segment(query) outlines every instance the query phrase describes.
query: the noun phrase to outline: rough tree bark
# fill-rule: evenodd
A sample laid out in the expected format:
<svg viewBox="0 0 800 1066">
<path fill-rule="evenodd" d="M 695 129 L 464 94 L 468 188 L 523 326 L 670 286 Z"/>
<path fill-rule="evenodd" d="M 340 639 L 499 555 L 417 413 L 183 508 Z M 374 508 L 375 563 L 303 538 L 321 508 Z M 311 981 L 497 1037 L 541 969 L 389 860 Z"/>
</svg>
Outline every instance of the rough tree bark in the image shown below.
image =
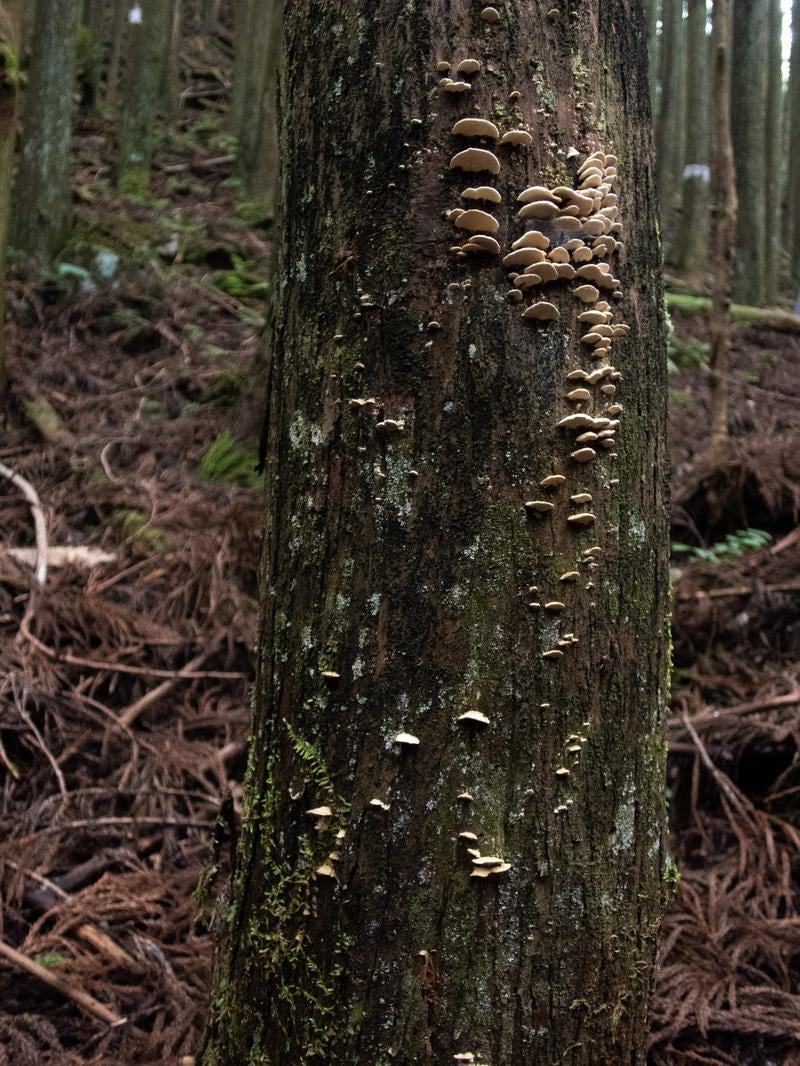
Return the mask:
<svg viewBox="0 0 800 1066">
<path fill-rule="evenodd" d="M 469 0 L 360 0 L 288 5 L 280 99 L 284 190 L 266 447 L 268 485 L 256 699 L 244 817 L 206 1041 L 202 1066 L 378 1066 L 451 1062 L 458 1053 L 495 1066 L 527 1063 L 642 1065 L 647 1043 L 646 1018 L 664 887 L 664 707 L 666 688 L 665 360 L 643 13 L 637 0 L 584 0 L 574 17 L 550 4 L 499 4 L 497 21 Z M 519 259 L 536 266 L 535 248 L 500 265 L 528 224 L 556 245 L 611 229 L 625 244 L 584 271 L 611 299 L 611 349 L 604 306 L 564 247 L 510 289 L 505 272 Z M 558 193 L 565 215 L 520 221 L 516 196 L 528 186 L 575 187 L 583 178 L 599 192 Z M 451 132 L 468 115 L 533 134 L 530 148 L 467 137 Z M 547 195 L 533 191 L 526 214 L 552 215 Z M 522 318 L 524 307 L 537 304 L 557 322 Z M 485 210 L 492 218 L 445 213 L 458 207 Z M 467 58 L 482 62 L 478 74 L 457 71 Z M 451 158 L 469 148 L 493 152 L 489 156 Z"/>
<path fill-rule="evenodd" d="M 155 145 L 156 121 L 162 99 L 162 85 L 165 44 L 170 32 L 170 5 L 164 0 L 142 0 L 141 5 L 134 5 L 129 15 L 128 36 L 128 52 L 126 64 L 126 97 L 121 122 L 117 182 L 123 192 L 139 196 L 149 189 L 152 156 Z M 138 11 L 138 16 L 132 18 L 133 11 Z"/>
<path fill-rule="evenodd" d="M 765 201 L 766 197 L 765 178 L 766 136 L 765 118 L 767 77 L 768 7 L 766 0 L 734 0 L 731 106 L 732 110 L 732 133 L 738 200 L 748 208 L 738 212 L 733 296 L 737 303 L 756 305 L 763 304 L 764 294 Z"/>
<path fill-rule="evenodd" d="M 765 122 L 765 178 L 764 279 L 764 300 L 767 305 L 776 303 L 780 271 L 781 245 L 780 223 L 781 206 L 782 169 L 785 150 L 782 138 L 783 116 L 783 68 L 782 43 L 783 21 L 781 0 L 769 0 L 768 23 L 768 55 Z M 795 182 L 799 179 L 796 171 Z"/>
<path fill-rule="evenodd" d="M 651 104 L 654 115 L 657 105 L 658 74 L 659 70 L 658 58 L 659 48 L 658 24 L 660 13 L 660 0 L 646 0 L 645 6 L 647 25 L 649 72 L 649 80 Z"/>
<path fill-rule="evenodd" d="M 711 435 L 712 448 L 726 440 L 728 431 L 728 385 L 730 338 L 730 310 L 736 245 L 738 202 L 731 122 L 733 0 L 715 0 L 712 15 L 712 93 L 711 106 L 712 190 L 712 237 L 711 241 L 712 291 L 710 358 L 712 385 Z"/>
<path fill-rule="evenodd" d="M 686 146 L 682 182 L 680 229 L 674 258 L 679 270 L 688 277 L 693 277 L 705 270 L 708 260 L 708 188 L 709 184 L 708 145 L 708 72 L 707 61 L 708 47 L 706 34 L 707 0 L 689 0 L 686 28 L 687 81 L 686 118 Z"/>
<path fill-rule="evenodd" d="M 10 211 L 10 196 L 15 154 L 19 92 L 20 88 L 20 65 L 21 25 L 23 0 L 1 0 L 0 5 L 0 397 L 6 392 L 5 327 L 5 273 Z"/>
<path fill-rule="evenodd" d="M 24 110 L 24 129 L 13 202 L 12 241 L 18 248 L 44 262 L 48 261 L 66 239 L 71 224 L 70 197 L 70 155 L 72 135 L 72 112 L 76 70 L 76 41 L 81 15 L 81 0 L 38 0 L 31 40 L 31 56 Z"/>
</svg>

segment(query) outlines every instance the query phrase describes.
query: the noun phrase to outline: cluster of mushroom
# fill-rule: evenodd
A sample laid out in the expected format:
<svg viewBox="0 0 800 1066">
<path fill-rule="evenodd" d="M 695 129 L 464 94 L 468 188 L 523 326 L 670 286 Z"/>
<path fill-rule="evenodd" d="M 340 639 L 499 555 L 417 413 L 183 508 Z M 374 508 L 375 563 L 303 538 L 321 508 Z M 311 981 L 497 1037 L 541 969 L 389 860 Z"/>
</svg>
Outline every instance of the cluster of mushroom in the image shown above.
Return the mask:
<svg viewBox="0 0 800 1066">
<path fill-rule="evenodd" d="M 337 847 L 345 840 L 346 831 L 342 829 L 336 832 L 335 839 L 336 845 L 327 858 L 316 870 L 317 877 L 336 879 L 335 863 L 342 857 Z M 333 813 L 332 809 L 326 805 L 306 810 L 306 815 L 315 819 L 315 827 L 319 832 L 326 828 Z"/>
<path fill-rule="evenodd" d="M 512 147 L 525 147 L 532 144 L 531 134 L 523 129 L 513 129 L 501 134 L 497 126 L 490 120 L 478 117 L 468 117 L 457 120 L 452 129 L 453 136 L 479 143 L 469 145 L 455 154 L 450 161 L 450 169 L 472 174 L 500 175 L 501 161 L 488 144 L 493 147 L 495 143 Z M 464 208 L 455 208 L 448 212 L 448 216 L 458 229 L 469 233 L 469 240 L 451 249 L 461 258 L 476 253 L 500 256 L 501 248 L 495 236 L 500 227 L 499 220 L 485 208 L 501 204 L 502 196 L 494 186 L 487 184 L 478 184 L 465 188 L 461 193 L 461 198 L 468 206 Z"/>
</svg>

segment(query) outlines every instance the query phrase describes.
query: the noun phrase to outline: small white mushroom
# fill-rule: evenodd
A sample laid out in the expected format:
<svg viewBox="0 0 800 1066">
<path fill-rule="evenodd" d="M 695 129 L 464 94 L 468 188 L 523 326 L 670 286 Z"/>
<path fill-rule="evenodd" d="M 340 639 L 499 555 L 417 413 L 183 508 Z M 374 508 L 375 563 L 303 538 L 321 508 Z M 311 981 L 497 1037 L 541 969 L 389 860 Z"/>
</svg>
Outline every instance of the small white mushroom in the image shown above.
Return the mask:
<svg viewBox="0 0 800 1066">
<path fill-rule="evenodd" d="M 538 500 L 531 500 L 525 502 L 524 506 L 526 511 L 531 514 L 536 515 L 544 514 L 552 512 L 554 509 L 554 504 L 548 501 Z"/>
<path fill-rule="evenodd" d="M 534 202 L 545 201 L 553 203 L 558 203 L 558 199 L 550 189 L 544 186 L 537 185 L 526 188 L 516 198 L 519 203 L 526 204 Z"/>
<path fill-rule="evenodd" d="M 591 303 L 597 300 L 599 296 L 599 291 L 594 285 L 585 284 L 575 288 L 574 292 L 578 299 L 585 303 Z"/>
<path fill-rule="evenodd" d="M 416 736 L 406 732 L 398 732 L 393 738 L 393 743 L 403 746 L 418 746 L 420 742 Z"/>
<path fill-rule="evenodd" d="M 467 172 L 480 172 L 484 171 L 497 175 L 500 171 L 500 163 L 496 156 L 489 150 L 471 147 L 453 155 L 449 165 L 451 169 L 460 169 Z"/>
<path fill-rule="evenodd" d="M 555 772 L 557 776 L 564 777 L 569 776 L 570 772 L 568 768 L 562 766 L 558 768 Z"/>
<path fill-rule="evenodd" d="M 567 393 L 566 398 L 568 401 L 577 403 L 578 402 L 588 401 L 591 397 L 591 394 L 589 390 L 585 388 L 576 388 Z"/>
<path fill-rule="evenodd" d="M 461 93 L 470 92 L 473 86 L 468 82 L 460 80 L 443 79 L 443 82 L 440 82 L 440 86 L 442 91 L 450 93 Z"/>
<path fill-rule="evenodd" d="M 535 263 L 525 268 L 524 274 L 536 276 L 543 282 L 548 282 L 558 280 L 558 275 L 557 266 L 547 261 Z"/>
<path fill-rule="evenodd" d="M 463 831 L 458 833 L 458 839 L 467 842 L 473 843 L 478 841 L 478 837 L 475 833 L 467 831 Z"/>
<path fill-rule="evenodd" d="M 497 140 L 500 135 L 497 126 L 492 122 L 486 119 L 478 117 L 469 117 L 458 120 L 454 125 L 452 131 L 454 135 L 469 137 L 482 137 Z"/>
<path fill-rule="evenodd" d="M 529 218 L 552 219 L 560 213 L 560 209 L 555 203 L 545 200 L 540 200 L 526 204 L 518 213 L 517 217 L 524 220 Z"/>
<path fill-rule="evenodd" d="M 580 492 L 582 493 L 577 493 L 570 496 L 571 501 L 577 504 L 584 504 L 592 502 L 592 495 L 587 492 Z"/>
<path fill-rule="evenodd" d="M 472 58 L 467 58 L 458 63 L 455 73 L 469 76 L 476 74 L 481 71 L 481 63 L 479 60 Z"/>
<path fill-rule="evenodd" d="M 336 875 L 332 866 L 326 862 L 317 868 L 316 871 L 317 876 L 336 879 Z"/>
<path fill-rule="evenodd" d="M 468 792 L 463 792 L 457 796 L 457 799 L 462 802 L 468 803 L 473 801 L 473 796 Z"/>
<path fill-rule="evenodd" d="M 471 709 L 458 716 L 457 721 L 468 724 L 474 724 L 484 726 L 490 725 L 490 720 L 484 713 Z"/>
<path fill-rule="evenodd" d="M 321 806 L 319 807 L 313 808 L 306 811 L 306 815 L 317 818 L 328 818 L 332 816 L 332 809 L 328 806 Z"/>
<path fill-rule="evenodd" d="M 559 474 L 553 474 L 546 477 L 540 481 L 540 487 L 547 489 L 558 487 L 566 481 L 566 476 Z"/>
<path fill-rule="evenodd" d="M 473 866 L 480 868 L 490 868 L 502 866 L 505 862 L 502 858 L 495 856 L 480 856 L 480 857 L 473 859 Z"/>
<path fill-rule="evenodd" d="M 438 73 L 447 74 L 451 69 L 451 64 L 447 61 L 438 61 L 436 69 Z"/>
<path fill-rule="evenodd" d="M 549 601 L 544 604 L 545 611 L 546 610 L 557 613 L 562 611 L 566 608 L 566 604 L 560 601 Z"/>
<path fill-rule="evenodd" d="M 486 6 L 481 10 L 480 15 L 481 19 L 486 22 L 492 24 L 499 22 L 501 17 L 499 11 L 494 6 Z"/>
<path fill-rule="evenodd" d="M 577 581 L 580 575 L 578 571 L 568 571 L 561 575 L 559 579 L 562 582 L 567 583 L 571 583 Z"/>
<path fill-rule="evenodd" d="M 476 233 L 462 246 L 462 250 L 469 252 L 484 252 L 492 254 L 499 255 L 501 250 L 499 244 L 494 238 L 484 234 Z"/>
<path fill-rule="evenodd" d="M 598 439 L 598 434 L 592 431 L 587 431 L 580 434 L 575 438 L 577 443 L 590 443 Z"/>
<path fill-rule="evenodd" d="M 521 302 L 523 298 L 523 291 L 517 288 L 511 288 L 506 294 L 507 299 L 511 302 L 516 303 Z"/>
<path fill-rule="evenodd" d="M 542 659 L 557 659 L 563 657 L 563 651 L 556 649 L 551 649 L 542 653 Z"/>
<path fill-rule="evenodd" d="M 545 253 L 541 249 L 534 247 L 522 247 L 507 254 L 502 261 L 504 266 L 511 267 L 525 267 L 545 261 Z"/>
<path fill-rule="evenodd" d="M 523 248 L 537 248 L 541 250 L 547 250 L 550 246 L 550 239 L 538 230 L 530 230 L 512 243 L 511 247 L 513 251 Z"/>
<path fill-rule="evenodd" d="M 390 810 L 390 804 L 386 803 L 378 798 L 374 798 L 369 801 L 369 806 L 380 809 L 385 810 Z"/>
<path fill-rule="evenodd" d="M 594 514 L 587 512 L 583 512 L 572 515 L 567 518 L 568 523 L 575 526 L 587 526 L 595 524 L 596 519 Z"/>
<path fill-rule="evenodd" d="M 594 426 L 594 419 L 592 416 L 582 412 L 577 412 L 560 419 L 557 425 L 559 428 L 572 429 L 587 429 Z"/>
</svg>

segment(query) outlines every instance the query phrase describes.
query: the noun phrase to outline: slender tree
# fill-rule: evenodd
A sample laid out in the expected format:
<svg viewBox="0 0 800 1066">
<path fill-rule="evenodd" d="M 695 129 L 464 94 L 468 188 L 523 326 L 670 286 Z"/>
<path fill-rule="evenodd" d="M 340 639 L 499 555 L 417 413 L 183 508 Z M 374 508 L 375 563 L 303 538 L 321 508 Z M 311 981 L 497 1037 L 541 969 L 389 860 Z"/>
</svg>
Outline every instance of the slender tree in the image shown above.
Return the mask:
<svg viewBox="0 0 800 1066">
<path fill-rule="evenodd" d="M 781 256 L 781 236 L 780 229 L 781 207 L 782 171 L 784 157 L 784 145 L 782 139 L 783 113 L 783 68 L 782 42 L 783 20 L 781 0 L 769 0 L 768 53 L 765 123 L 765 178 L 764 279 L 764 301 L 768 304 L 774 304 L 777 298 Z M 796 172 L 795 181 L 800 176 Z"/>
<path fill-rule="evenodd" d="M 182 26 L 182 7 L 181 0 L 166 0 L 168 9 L 167 20 L 168 33 L 165 42 L 165 52 L 163 66 L 163 115 L 166 123 L 173 123 L 177 116 L 180 99 L 180 50 Z"/>
<path fill-rule="evenodd" d="M 129 7 L 129 0 L 114 0 L 111 34 L 111 46 L 106 85 L 106 104 L 111 111 L 116 110 L 122 65 L 122 57 L 127 36 L 127 31 Z"/>
<path fill-rule="evenodd" d="M 706 31 L 707 9 L 706 0 L 689 0 L 686 24 L 687 48 L 686 146 L 682 178 L 681 213 L 680 227 L 674 259 L 680 271 L 690 277 L 704 270 L 707 263 L 708 239 L 708 189 L 709 183 L 707 42 Z"/>
<path fill-rule="evenodd" d="M 5 270 L 8 235 L 10 196 L 16 144 L 18 103 L 21 82 L 20 69 L 20 56 L 22 8 L 22 0 L 1 0 L 0 5 L 0 393 L 5 392 L 6 374 L 5 343 Z"/>
<path fill-rule="evenodd" d="M 25 103 L 23 139 L 15 186 L 12 232 L 13 243 L 20 249 L 44 262 L 48 261 L 64 242 L 71 224 L 70 167 L 73 98 L 76 70 L 76 42 L 81 13 L 81 0 L 38 0 L 31 40 L 31 57 Z"/>
<path fill-rule="evenodd" d="M 156 121 L 162 99 L 163 69 L 165 54 L 165 44 L 171 32 L 169 4 L 164 0 L 143 0 L 131 8 L 129 15 L 125 106 L 122 111 L 117 180 L 121 190 L 130 194 L 143 194 L 149 187 L 152 156 L 156 139 Z"/>
<path fill-rule="evenodd" d="M 676 180 L 682 162 L 681 141 L 682 134 L 680 118 L 681 114 L 683 29 L 683 0 L 662 0 L 662 25 L 660 55 L 660 84 L 661 88 L 656 135 L 656 169 L 661 206 L 662 223 L 665 234 L 669 236 L 672 231 L 674 199 L 678 190 Z"/>
<path fill-rule="evenodd" d="M 733 147 L 731 93 L 732 80 L 731 61 L 733 50 L 733 0 L 714 0 L 712 22 L 712 103 L 711 122 L 713 219 L 711 249 L 712 277 L 712 300 L 710 358 L 712 381 L 712 408 L 711 417 L 712 447 L 726 440 L 728 432 L 728 387 L 730 336 L 730 308 L 736 246 L 738 202 Z"/>
<path fill-rule="evenodd" d="M 800 182 L 797 177 L 800 173 L 800 0 L 794 0 L 792 11 L 792 29 L 789 84 L 787 99 L 787 133 L 786 140 L 788 145 L 784 205 L 785 203 L 784 247 L 789 256 L 791 277 L 795 285 L 800 284 Z"/>
<path fill-rule="evenodd" d="M 764 294 L 766 194 L 766 126 L 764 121 L 766 104 L 768 41 L 768 0 L 734 0 L 731 106 L 733 110 L 732 132 L 738 199 L 748 207 L 738 213 L 733 296 L 740 303 L 758 305 L 763 303 Z"/>
<path fill-rule="evenodd" d="M 256 699 L 244 815 L 209 1026 L 200 1061 L 204 1066 L 352 1066 L 451 1062 L 641 1064 L 661 902 L 666 674 L 665 364 L 643 13 L 631 0 L 583 0 L 576 17 L 547 15 L 553 5 L 477 6 L 469 0 L 351 0 L 346 4 L 287 4 L 280 95 L 284 195 L 267 419 L 267 503 Z"/>
<path fill-rule="evenodd" d="M 208 34 L 212 34 L 216 33 L 219 25 L 220 13 L 220 0 L 202 0 L 201 19 L 201 28 L 203 33 Z"/>
<path fill-rule="evenodd" d="M 658 24 L 660 12 L 660 0 L 646 0 L 646 6 L 649 70 L 649 77 L 651 104 L 654 115 L 656 112 L 659 64 L 658 63 L 659 47 Z"/>
<path fill-rule="evenodd" d="M 281 38 L 283 0 L 268 0 L 268 3 L 251 7 L 251 29 L 247 71 L 247 80 L 241 110 L 238 137 L 238 163 L 244 189 L 249 197 L 261 203 L 267 212 L 272 213 L 277 187 L 278 163 L 276 112 L 277 68 Z"/>
</svg>

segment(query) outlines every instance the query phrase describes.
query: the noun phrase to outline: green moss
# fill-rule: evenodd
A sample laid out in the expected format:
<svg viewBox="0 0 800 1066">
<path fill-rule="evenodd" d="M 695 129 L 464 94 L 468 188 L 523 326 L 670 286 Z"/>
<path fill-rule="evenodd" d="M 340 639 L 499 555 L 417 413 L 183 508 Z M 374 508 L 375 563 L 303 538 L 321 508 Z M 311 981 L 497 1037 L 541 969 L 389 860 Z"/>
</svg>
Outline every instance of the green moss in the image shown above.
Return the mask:
<svg viewBox="0 0 800 1066">
<path fill-rule="evenodd" d="M 120 522 L 125 536 L 142 547 L 157 551 L 163 551 L 166 546 L 166 539 L 164 531 L 156 526 L 148 525 L 149 518 L 141 511 L 134 509 L 114 511 L 114 518 Z"/>
<path fill-rule="evenodd" d="M 263 484 L 263 477 L 257 471 L 258 460 L 255 449 L 242 446 L 235 442 L 230 431 L 225 429 L 214 441 L 201 459 L 198 470 L 200 476 L 204 481 L 228 483 L 246 488 L 254 488 Z"/>
</svg>

